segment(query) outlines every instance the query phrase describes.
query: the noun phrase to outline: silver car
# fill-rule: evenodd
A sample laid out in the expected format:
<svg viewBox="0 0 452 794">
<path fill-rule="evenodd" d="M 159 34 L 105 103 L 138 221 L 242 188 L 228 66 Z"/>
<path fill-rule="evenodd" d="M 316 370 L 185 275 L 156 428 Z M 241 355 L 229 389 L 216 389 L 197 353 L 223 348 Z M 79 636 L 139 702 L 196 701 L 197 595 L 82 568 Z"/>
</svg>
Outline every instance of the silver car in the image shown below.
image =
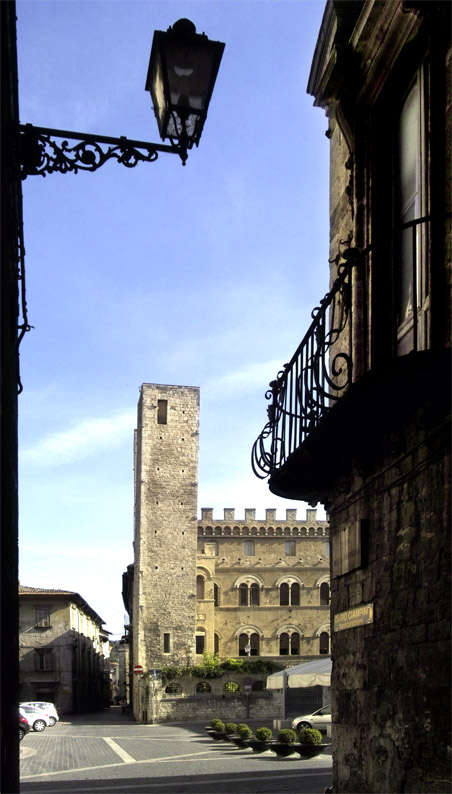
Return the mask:
<svg viewBox="0 0 452 794">
<path fill-rule="evenodd" d="M 28 702 L 20 703 L 20 707 L 26 706 L 27 707 L 37 708 L 43 710 L 48 716 L 50 720 L 49 725 L 53 727 L 59 719 L 58 713 L 53 703 L 46 702 L 40 701 L 32 701 Z"/>
<path fill-rule="evenodd" d="M 291 723 L 293 730 L 300 730 L 304 728 L 314 728 L 323 731 L 327 731 L 327 726 L 331 724 L 331 705 L 327 705 L 312 713 L 296 717 Z"/>
<path fill-rule="evenodd" d="M 28 722 L 33 731 L 41 732 L 47 728 L 51 723 L 48 714 L 42 709 L 21 704 L 20 703 L 19 712 Z"/>
</svg>

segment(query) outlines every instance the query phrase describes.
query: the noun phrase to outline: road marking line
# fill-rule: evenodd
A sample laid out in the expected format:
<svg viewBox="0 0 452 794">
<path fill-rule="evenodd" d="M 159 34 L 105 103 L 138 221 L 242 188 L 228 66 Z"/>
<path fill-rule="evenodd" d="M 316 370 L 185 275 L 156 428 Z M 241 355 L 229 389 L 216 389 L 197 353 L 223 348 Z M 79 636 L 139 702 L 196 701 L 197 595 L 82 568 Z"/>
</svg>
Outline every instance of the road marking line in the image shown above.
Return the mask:
<svg viewBox="0 0 452 794">
<path fill-rule="evenodd" d="M 122 748 L 111 738 L 107 737 L 103 737 L 104 740 L 111 749 L 126 763 L 135 763 L 137 759 L 135 759 Z"/>
<path fill-rule="evenodd" d="M 27 780 L 33 778 L 38 778 L 47 776 L 52 777 L 57 775 L 70 774 L 78 772 L 84 772 L 99 769 L 105 769 L 111 767 L 122 766 L 122 764 L 114 763 L 110 764 L 95 765 L 86 767 L 73 767 L 69 769 L 24 775 L 19 776 L 21 780 Z M 204 751 L 176 756 L 170 756 L 148 759 L 144 759 L 139 761 L 133 760 L 136 765 L 147 764 L 152 764 L 162 762 L 166 762 L 187 758 L 191 759 L 197 756 L 206 755 L 210 753 L 212 749 L 209 749 Z"/>
</svg>

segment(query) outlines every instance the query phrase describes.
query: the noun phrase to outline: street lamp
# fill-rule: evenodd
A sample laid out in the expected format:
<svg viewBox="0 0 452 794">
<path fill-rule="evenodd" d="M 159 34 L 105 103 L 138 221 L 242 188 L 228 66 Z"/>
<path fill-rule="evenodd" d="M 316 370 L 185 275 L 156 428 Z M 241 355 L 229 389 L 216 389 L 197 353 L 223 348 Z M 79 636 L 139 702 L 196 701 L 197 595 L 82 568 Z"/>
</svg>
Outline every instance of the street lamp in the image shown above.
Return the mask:
<svg viewBox="0 0 452 794">
<path fill-rule="evenodd" d="M 145 89 L 150 91 L 159 130 L 162 140 L 169 139 L 170 145 L 70 131 L 36 127 L 30 124 L 19 124 L 19 153 L 22 180 L 33 174 L 61 173 L 96 170 L 111 158 L 128 167 L 134 167 L 140 162 L 154 162 L 160 152 L 179 154 L 184 166 L 188 155 L 188 150 L 199 143 L 224 48 L 224 43 L 210 41 L 205 34 L 197 34 L 195 26 L 189 19 L 181 19 L 166 31 L 155 31 L 153 41 Z M 69 146 L 69 141 L 77 142 Z"/>
<path fill-rule="evenodd" d="M 161 138 L 177 142 L 185 151 L 194 145 L 198 146 L 225 44 L 209 41 L 205 34 L 197 34 L 195 26 L 189 19 L 181 19 L 165 32 L 155 30 L 149 65 L 146 87 L 150 92 Z"/>
</svg>

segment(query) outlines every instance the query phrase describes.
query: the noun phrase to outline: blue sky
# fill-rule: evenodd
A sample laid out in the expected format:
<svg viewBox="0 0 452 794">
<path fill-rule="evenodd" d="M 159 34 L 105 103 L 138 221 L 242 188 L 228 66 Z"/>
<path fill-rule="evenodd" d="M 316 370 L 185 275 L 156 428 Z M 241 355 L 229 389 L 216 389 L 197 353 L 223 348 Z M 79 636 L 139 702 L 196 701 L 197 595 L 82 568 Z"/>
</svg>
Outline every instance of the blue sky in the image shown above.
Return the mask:
<svg viewBox="0 0 452 794">
<path fill-rule="evenodd" d="M 283 363 L 289 360 L 311 322 L 311 312 L 328 289 L 328 160 L 327 119 L 305 90 L 324 7 L 324 0 L 212 0 L 185 2 L 166 0 L 17 0 L 20 118 L 22 123 L 158 142 L 159 137 L 149 95 L 144 88 L 154 29 L 165 30 L 181 17 L 189 17 L 200 31 L 226 45 L 202 139 L 183 168 L 174 155 L 161 155 L 157 162 L 128 169 L 112 161 L 93 174 L 33 176 L 23 182 L 28 312 L 33 329 L 22 341 L 20 360 L 24 390 L 19 399 L 20 481 L 20 580 L 27 585 L 79 591 L 117 636 L 123 632 L 121 574 L 133 559 L 133 432 L 140 386 L 145 382 L 201 387 L 199 507 L 214 507 L 214 516 L 222 518 L 224 507 L 235 507 L 238 518 L 252 506 L 260 518 L 272 506 L 283 519 L 286 507 L 297 508 L 302 517 L 307 505 L 275 498 L 250 469 L 250 447 L 266 422 L 265 390 Z"/>
</svg>

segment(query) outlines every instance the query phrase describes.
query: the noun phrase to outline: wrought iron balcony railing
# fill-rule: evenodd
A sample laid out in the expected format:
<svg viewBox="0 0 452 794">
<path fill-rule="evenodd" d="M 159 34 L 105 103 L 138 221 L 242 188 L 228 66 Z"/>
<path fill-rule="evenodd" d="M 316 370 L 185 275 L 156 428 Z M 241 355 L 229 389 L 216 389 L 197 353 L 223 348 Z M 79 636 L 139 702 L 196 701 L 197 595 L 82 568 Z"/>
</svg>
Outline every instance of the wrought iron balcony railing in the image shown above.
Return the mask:
<svg viewBox="0 0 452 794">
<path fill-rule="evenodd" d="M 337 275 L 331 290 L 313 311 L 311 326 L 289 363 L 284 366 L 266 392 L 268 421 L 255 443 L 252 452 L 252 465 L 254 473 L 263 479 L 281 469 L 289 458 L 306 440 L 353 382 L 351 274 L 354 266 L 365 262 L 371 250 L 370 246 L 362 251 L 348 247 L 332 261 L 336 263 Z M 376 324 L 384 322 L 390 329 L 392 337 L 391 349 L 386 351 L 389 359 L 428 349 L 430 320 L 429 269 L 431 242 L 430 217 L 426 216 L 397 225 L 387 243 L 379 246 L 377 257 L 392 260 L 392 273 L 388 279 L 388 290 L 393 292 L 388 302 L 388 316 L 383 319 L 376 317 Z M 365 317 L 369 308 L 362 304 L 360 312 Z M 364 292 L 368 298 L 370 285 L 364 283 Z M 366 281 L 367 266 L 361 274 Z"/>
<path fill-rule="evenodd" d="M 336 257 L 337 275 L 331 290 L 311 313 L 313 320 L 309 329 L 289 363 L 278 374 L 276 380 L 271 382 L 265 396 L 270 401 L 267 410 L 269 420 L 254 444 L 252 452 L 252 465 L 254 473 L 262 480 L 283 466 L 290 455 L 300 446 L 351 384 L 352 375 L 351 333 L 344 333 L 347 327 L 351 328 L 351 275 L 353 266 L 360 260 L 360 252 L 354 248 L 346 248 L 344 252 Z"/>
</svg>

